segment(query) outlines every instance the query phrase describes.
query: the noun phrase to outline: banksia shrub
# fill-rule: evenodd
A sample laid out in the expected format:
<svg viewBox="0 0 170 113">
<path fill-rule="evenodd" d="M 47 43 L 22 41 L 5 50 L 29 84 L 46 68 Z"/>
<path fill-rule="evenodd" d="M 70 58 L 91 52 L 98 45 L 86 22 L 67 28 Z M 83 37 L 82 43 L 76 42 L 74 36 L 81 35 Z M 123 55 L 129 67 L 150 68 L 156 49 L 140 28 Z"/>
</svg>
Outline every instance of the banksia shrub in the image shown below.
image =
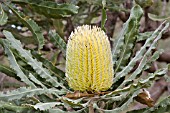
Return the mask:
<svg viewBox="0 0 170 113">
<path fill-rule="evenodd" d="M 85 91 L 104 91 L 111 87 L 113 80 L 113 67 L 111 51 L 110 44 L 106 35 L 99 27 L 93 27 L 86 25 L 78 27 L 75 29 L 74 33 L 71 34 L 68 41 L 66 55 L 66 69 L 67 79 L 70 87 L 74 89 L 74 90 Z"/>
<path fill-rule="evenodd" d="M 147 76 L 143 76 L 143 72 L 149 69 L 152 63 L 158 59 L 161 52 L 163 52 L 156 48 L 158 40 L 160 39 L 162 35 L 169 27 L 169 22 L 163 22 L 155 31 L 145 32 L 140 32 L 140 21 L 144 13 L 142 8 L 135 3 L 131 10 L 129 18 L 124 24 L 122 30 L 118 33 L 117 38 L 112 37 L 110 38 L 114 39 L 112 51 L 111 50 L 109 41 L 104 31 L 103 31 L 107 17 L 107 11 L 113 11 L 114 6 L 118 12 L 118 6 L 125 6 L 120 4 L 115 6 L 114 1 L 102 0 L 103 7 L 101 12 L 100 7 L 95 5 L 90 5 L 81 1 L 80 4 L 78 0 L 76 5 L 69 3 L 65 4 L 58 4 L 57 2 L 50 0 L 12 0 L 13 3 L 0 3 L 0 20 L 1 30 L 4 36 L 0 40 L 0 45 L 3 49 L 6 56 L 4 55 L 5 61 L 8 57 L 8 63 L 5 65 L 0 63 L 0 72 L 1 72 L 26 84 L 19 87 L 10 83 L 10 85 L 15 86 L 15 89 L 10 88 L 9 91 L 0 91 L 0 113 L 158 113 L 169 112 L 170 104 L 170 96 L 168 96 L 160 102 L 154 105 L 153 100 L 146 88 L 152 85 L 157 78 L 164 77 L 168 80 L 170 80 L 168 76 L 166 76 L 170 67 L 169 65 L 163 68 L 160 68 L 152 73 L 148 72 Z M 86 19 L 91 21 L 91 14 L 96 16 L 101 13 L 101 28 L 95 26 L 85 25 L 76 28 L 71 34 L 68 41 L 64 41 L 64 36 L 68 36 L 70 32 L 69 24 L 75 26 L 89 23 L 90 22 L 78 23 L 77 22 L 78 15 L 82 18 L 81 13 L 86 13 L 86 11 L 80 7 L 79 11 L 77 5 L 81 4 L 86 7 L 89 6 L 90 15 L 88 15 Z M 139 110 L 132 110 L 130 106 L 133 106 L 134 100 L 146 105 L 149 107 Z M 28 28 L 30 32 L 19 30 L 20 26 Z M 17 30 L 9 26 L 20 25 Z M 34 21 L 37 18 L 32 17 L 37 13 L 38 13 L 38 20 Z M 65 31 L 61 24 L 63 23 L 68 30 Z M 29 46 L 35 43 L 35 48 L 29 47 Z M 142 47 L 137 45 L 142 41 Z M 26 6 L 30 6 L 25 11 L 24 7 Z M 114 28 L 114 25 L 109 25 L 110 28 Z M 24 35 L 25 33 L 29 33 L 28 37 Z M 45 31 L 50 31 L 48 32 L 42 32 L 41 28 Z M 44 56 L 48 56 L 49 60 L 44 57 Z M 78 13 L 76 17 L 72 15 Z M 50 44 L 46 50 L 46 48 L 48 43 Z M 59 29 L 53 30 L 54 27 Z M 68 16 L 72 16 L 67 20 Z M 66 19 L 68 22 L 64 24 Z M 31 39 L 34 37 L 36 41 Z"/>
</svg>

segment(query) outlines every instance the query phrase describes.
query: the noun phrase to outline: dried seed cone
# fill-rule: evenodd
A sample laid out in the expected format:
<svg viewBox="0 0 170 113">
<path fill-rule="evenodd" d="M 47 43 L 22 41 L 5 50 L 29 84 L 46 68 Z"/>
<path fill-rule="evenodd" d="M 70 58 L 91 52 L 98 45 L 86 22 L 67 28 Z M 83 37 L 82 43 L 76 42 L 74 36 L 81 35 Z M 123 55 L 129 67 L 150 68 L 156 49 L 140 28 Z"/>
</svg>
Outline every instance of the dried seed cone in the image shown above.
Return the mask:
<svg viewBox="0 0 170 113">
<path fill-rule="evenodd" d="M 100 91 L 104 91 L 110 88 L 112 84 L 113 76 L 113 67 L 111 51 L 110 44 L 108 40 L 108 38 L 105 34 L 101 29 L 97 27 L 92 27 L 87 25 L 83 25 L 85 26 L 77 27 L 74 32 L 73 34 L 72 32 L 69 38 L 67 46 L 66 59 L 66 74 L 69 85 L 72 89 L 82 91 L 96 91 L 96 92 Z"/>
</svg>

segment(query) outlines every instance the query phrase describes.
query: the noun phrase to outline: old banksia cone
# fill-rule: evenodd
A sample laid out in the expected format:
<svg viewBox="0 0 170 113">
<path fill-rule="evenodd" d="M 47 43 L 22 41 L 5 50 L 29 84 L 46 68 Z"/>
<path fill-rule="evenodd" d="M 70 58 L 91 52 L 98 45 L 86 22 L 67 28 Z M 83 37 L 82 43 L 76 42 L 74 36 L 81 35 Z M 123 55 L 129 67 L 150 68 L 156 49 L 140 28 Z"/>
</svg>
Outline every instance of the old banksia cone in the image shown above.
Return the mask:
<svg viewBox="0 0 170 113">
<path fill-rule="evenodd" d="M 109 44 L 108 38 L 105 34 L 101 29 L 97 27 L 93 27 L 86 25 L 78 27 L 77 27 L 74 32 L 70 35 L 67 46 L 66 59 L 66 74 L 69 85 L 72 89 L 82 91 L 96 91 L 96 92 L 100 91 L 104 91 L 110 88 L 112 84 L 113 76 L 113 65 L 112 63 L 110 43 Z"/>
</svg>

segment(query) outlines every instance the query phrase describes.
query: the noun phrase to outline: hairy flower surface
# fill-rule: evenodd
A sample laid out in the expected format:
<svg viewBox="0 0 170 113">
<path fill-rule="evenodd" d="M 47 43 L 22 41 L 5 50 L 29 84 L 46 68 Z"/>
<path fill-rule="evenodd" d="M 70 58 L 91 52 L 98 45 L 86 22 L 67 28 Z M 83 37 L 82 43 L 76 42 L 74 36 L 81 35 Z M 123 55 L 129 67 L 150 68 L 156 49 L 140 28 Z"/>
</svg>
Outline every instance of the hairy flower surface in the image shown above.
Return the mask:
<svg viewBox="0 0 170 113">
<path fill-rule="evenodd" d="M 86 25 L 78 27 L 77 27 L 74 32 L 72 32 L 69 38 L 67 46 L 66 59 L 66 74 L 69 85 L 72 89 L 82 91 L 104 91 L 110 88 L 112 84 L 113 76 L 113 68 L 111 51 L 110 44 L 106 35 L 104 31 L 97 27 L 93 27 Z"/>
</svg>

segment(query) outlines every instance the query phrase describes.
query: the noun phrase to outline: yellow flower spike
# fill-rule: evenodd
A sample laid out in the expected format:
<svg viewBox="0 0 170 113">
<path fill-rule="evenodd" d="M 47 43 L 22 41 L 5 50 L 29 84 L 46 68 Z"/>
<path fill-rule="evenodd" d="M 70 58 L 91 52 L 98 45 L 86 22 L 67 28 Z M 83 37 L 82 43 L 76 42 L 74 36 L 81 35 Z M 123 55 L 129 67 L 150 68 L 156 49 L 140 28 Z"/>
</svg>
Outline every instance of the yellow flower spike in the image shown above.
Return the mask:
<svg viewBox="0 0 170 113">
<path fill-rule="evenodd" d="M 93 27 L 86 25 L 78 27 L 77 27 L 74 32 L 72 32 L 69 38 L 67 46 L 66 57 L 66 74 L 68 83 L 71 88 L 75 90 L 84 91 L 95 91 L 97 92 L 101 91 L 105 91 L 111 87 L 113 79 L 113 67 L 111 51 L 110 44 L 106 35 L 99 27 Z"/>
</svg>

